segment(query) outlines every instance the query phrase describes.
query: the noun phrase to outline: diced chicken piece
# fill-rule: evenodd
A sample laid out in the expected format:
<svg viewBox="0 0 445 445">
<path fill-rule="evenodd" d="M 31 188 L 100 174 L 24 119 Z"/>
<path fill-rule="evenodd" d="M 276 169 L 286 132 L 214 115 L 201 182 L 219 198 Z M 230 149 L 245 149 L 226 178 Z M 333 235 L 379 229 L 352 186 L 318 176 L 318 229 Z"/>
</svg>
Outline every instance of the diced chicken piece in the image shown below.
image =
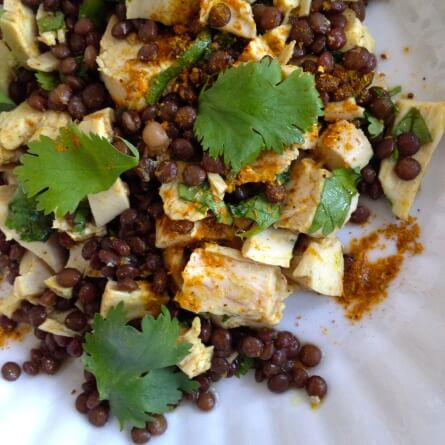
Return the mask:
<svg viewBox="0 0 445 445">
<path fill-rule="evenodd" d="M 330 124 L 321 135 L 316 148 L 316 156 L 320 158 L 328 168 L 332 170 L 338 168 L 357 168 L 361 169 L 367 165 L 373 156 L 373 152 L 371 144 L 362 130 L 355 127 L 355 125 L 345 120 L 342 120 L 337 122 Z"/>
<path fill-rule="evenodd" d="M 113 108 L 105 108 L 95 112 L 88 115 L 84 117 L 82 121 L 79 125 L 80 130 L 86 133 L 92 133 L 97 135 L 110 141 L 113 137 L 113 124 L 115 120 L 115 114 Z"/>
<path fill-rule="evenodd" d="M 0 39 L 0 61 L 1 59 L 0 68 L 0 91 L 5 92 L 9 91 L 8 90 L 9 85 L 13 77 L 13 70 L 16 64 L 16 62 L 12 53 L 5 43 Z"/>
<path fill-rule="evenodd" d="M 59 60 L 49 51 L 44 53 L 43 53 L 33 57 L 29 58 L 27 62 L 28 67 L 33 70 L 45 72 L 51 72 L 57 70 L 59 64 Z"/>
<path fill-rule="evenodd" d="M 364 25 L 360 19 L 358 19 L 355 13 L 352 9 L 348 8 L 343 13 L 347 20 L 347 23 L 345 28 L 345 32 L 347 40 L 346 44 L 341 49 L 341 51 L 347 51 L 353 47 L 358 46 L 365 47 L 369 52 L 373 53 L 375 50 L 375 41 L 369 30 L 366 25 Z"/>
<path fill-rule="evenodd" d="M 157 42 L 160 48 L 159 55 L 156 63 L 145 63 L 138 60 L 137 53 L 144 43 L 135 38 L 121 39 L 115 39 L 110 32 L 117 21 L 117 17 L 112 17 L 109 21 L 100 45 L 100 53 L 97 60 L 102 79 L 112 98 L 120 106 L 140 110 L 146 107 L 145 97 L 154 78 L 162 71 L 169 67 L 174 62 L 175 57 L 167 48 L 182 46 L 186 48 L 189 41 L 185 36 L 164 36 Z"/>
<path fill-rule="evenodd" d="M 231 0 L 224 3 L 231 9 L 231 17 L 229 22 L 224 26 L 218 29 L 247 39 L 254 39 L 256 36 L 256 25 L 251 6 L 248 1 L 240 0 Z M 201 0 L 200 21 L 203 25 L 206 25 L 208 20 L 209 15 L 212 8 L 219 3 L 219 0 Z"/>
<path fill-rule="evenodd" d="M 39 330 L 55 335 L 72 338 L 77 336 L 79 334 L 74 331 L 68 328 L 61 322 L 51 318 L 51 314 L 43 323 L 38 326 Z"/>
<path fill-rule="evenodd" d="M 32 108 L 25 102 L 24 102 L 11 111 L 0 113 L 0 147 L 6 150 L 15 150 L 24 144 L 26 144 L 35 132 L 41 123 L 44 115 L 45 114 Z"/>
<path fill-rule="evenodd" d="M 181 246 L 173 246 L 165 248 L 162 252 L 164 263 L 167 270 L 169 274 L 173 279 L 178 291 L 182 287 L 183 283 L 182 274 L 187 262 L 185 252 L 185 248 Z"/>
<path fill-rule="evenodd" d="M 199 0 L 126 0 L 127 18 L 132 19 L 142 18 L 147 19 L 151 19 L 169 26 L 179 24 L 186 24 L 190 23 L 199 10 Z"/>
<path fill-rule="evenodd" d="M 281 214 L 280 220 L 276 223 L 276 227 L 290 230 L 294 232 L 308 233 L 311 226 L 317 209 L 320 202 L 322 192 L 326 178 L 330 177 L 330 172 L 322 168 L 314 161 L 309 159 L 305 159 L 292 166 L 290 179 L 286 186 L 287 191 Z"/>
<path fill-rule="evenodd" d="M 43 113 L 43 117 L 38 127 L 31 137 L 27 142 L 30 142 L 38 139 L 42 136 L 46 136 L 52 139 L 58 138 L 61 128 L 65 127 L 72 122 L 70 115 L 68 113 L 52 111 L 49 110 Z"/>
<path fill-rule="evenodd" d="M 64 27 L 60 29 L 55 31 L 50 31 L 39 33 L 37 40 L 49 46 L 53 46 L 59 43 L 65 43 L 66 39 L 66 28 Z M 52 13 L 47 12 L 44 8 L 42 3 L 39 7 L 36 14 L 36 19 L 39 20 Z"/>
<path fill-rule="evenodd" d="M 0 298 L 0 315 L 4 315 L 9 318 L 12 318 L 12 316 L 16 309 L 18 309 L 20 306 L 22 299 L 18 297 L 12 292 L 7 296 L 2 298 Z"/>
<path fill-rule="evenodd" d="M 286 275 L 291 279 L 303 286 L 321 294 L 331 296 L 341 296 L 343 292 L 344 261 L 341 243 L 334 237 L 328 237 L 323 239 L 311 240 L 305 251 L 296 255 L 293 259 L 290 268 L 286 271 Z"/>
<path fill-rule="evenodd" d="M 6 186 L 0 186 L 0 229 L 5 235 L 7 240 L 13 239 L 19 243 L 22 246 L 44 261 L 54 272 L 58 272 L 64 267 L 65 261 L 65 255 L 64 251 L 53 236 L 46 242 L 35 241 L 33 242 L 28 242 L 21 240 L 18 234 L 15 230 L 9 229 L 5 225 L 9 210 L 8 206 L 16 190 L 16 186 L 12 185 L 8 185 Z"/>
<path fill-rule="evenodd" d="M 202 248 L 196 249 L 192 254 L 183 272 L 184 285 L 175 298 L 182 308 L 195 313 L 208 313 L 216 315 L 233 317 L 233 322 L 238 326 L 244 325 L 257 327 L 266 326 L 273 326 L 281 320 L 284 306 L 283 301 L 288 295 L 286 279 L 278 267 L 256 263 L 243 257 L 239 251 L 231 248 L 209 244 Z"/>
<path fill-rule="evenodd" d="M 231 240 L 235 238 L 235 230 L 232 226 L 217 223 L 213 218 L 207 218 L 203 220 L 195 222 L 192 230 L 186 234 L 181 234 L 174 230 L 172 226 L 172 220 L 165 216 L 163 216 L 156 221 L 156 247 L 162 249 L 175 246 L 185 246 L 193 242 L 205 240 L 209 241 L 224 240 Z"/>
<path fill-rule="evenodd" d="M 96 236 L 97 237 L 104 236 L 106 233 L 106 226 L 98 226 L 92 223 L 87 223 L 83 231 L 75 231 L 65 218 L 56 218 L 53 223 L 53 228 L 59 231 L 64 232 L 68 235 L 76 242 L 85 241 Z"/>
<path fill-rule="evenodd" d="M 205 372 L 210 369 L 214 346 L 207 347 L 204 345 L 199 337 L 201 330 L 201 322 L 199 317 L 194 317 L 191 328 L 189 329 L 178 338 L 178 343 L 186 342 L 192 345 L 190 351 L 186 357 L 178 363 L 178 367 L 190 378 L 193 378 Z"/>
<path fill-rule="evenodd" d="M 263 264 L 285 267 L 289 267 L 290 261 L 292 257 L 293 249 L 298 236 L 298 235 L 288 230 L 269 228 L 261 232 L 252 236 L 245 241 L 242 248 L 242 254 L 244 257 Z"/>
<path fill-rule="evenodd" d="M 60 286 L 58 282 L 57 281 L 56 276 L 51 276 L 44 281 L 45 285 L 58 296 L 66 299 L 70 299 L 73 295 L 73 288 L 71 287 L 66 287 Z"/>
<path fill-rule="evenodd" d="M 219 174 L 213 173 L 208 173 L 207 176 L 209 182 L 210 188 L 214 196 L 222 200 L 224 199 L 225 191 L 226 193 L 228 187 L 226 182 L 224 180 Z"/>
<path fill-rule="evenodd" d="M 406 114 L 413 107 L 418 109 L 423 117 L 428 127 L 433 140 L 429 143 L 422 145 L 419 151 L 412 157 L 418 161 L 422 168 L 420 173 L 415 179 L 407 181 L 401 180 L 394 171 L 396 161 L 391 158 L 383 160 L 381 164 L 379 176 L 385 195 L 391 203 L 393 213 L 398 217 L 405 220 L 409 217 L 410 210 L 414 202 L 433 155 L 439 145 L 444 133 L 445 127 L 445 102 L 421 102 L 405 99 L 407 100 L 400 100 L 397 104 L 400 111 L 397 118 L 396 125 Z"/>
<path fill-rule="evenodd" d="M 300 0 L 299 3 L 298 16 L 301 17 L 305 17 L 309 15 L 311 11 L 311 8 L 312 0 Z"/>
<path fill-rule="evenodd" d="M 123 302 L 128 320 L 144 317 L 147 314 L 158 315 L 162 305 L 166 304 L 169 298 L 167 294 L 159 295 L 153 291 L 150 283 L 143 281 L 138 281 L 139 288 L 131 292 L 120 290 L 116 281 L 108 281 L 103 294 L 100 309 L 100 313 L 104 318 L 113 306 L 117 306 L 121 302 Z"/>
<path fill-rule="evenodd" d="M 285 17 L 293 10 L 299 6 L 300 2 L 300 0 L 273 0 L 273 4 L 280 9 L 283 13 Z"/>
<path fill-rule="evenodd" d="M 52 275 L 52 272 L 48 265 L 39 258 L 30 252 L 26 252 L 20 263 L 19 276 L 15 279 L 13 289 L 16 296 L 21 299 L 26 299 L 40 295 L 46 288 L 44 281 Z"/>
<path fill-rule="evenodd" d="M 104 226 L 130 207 L 129 194 L 129 190 L 127 184 L 118 178 L 110 189 L 103 192 L 88 195 L 88 199 L 91 211 L 97 226 Z"/>
<path fill-rule="evenodd" d="M 21 0 L 4 0 L 3 7 L 4 12 L 0 18 L 0 26 L 2 33 L 2 37 L 4 41 L 11 50 L 18 62 L 23 66 L 27 66 L 28 59 L 39 55 L 39 51 L 36 38 L 37 36 L 37 28 L 35 16 L 32 10 L 23 4 Z"/>
<path fill-rule="evenodd" d="M 239 58 L 239 62 L 259 61 L 266 56 L 277 58 L 282 65 L 286 65 L 292 57 L 295 44 L 295 40 L 288 44 L 286 43 L 290 33 L 291 25 L 281 25 L 263 34 L 258 36 L 249 42 L 242 53 Z"/>
<path fill-rule="evenodd" d="M 79 243 L 72 247 L 69 251 L 69 257 L 67 262 L 65 266 L 67 268 L 72 268 L 76 269 L 83 274 L 86 274 L 90 267 L 89 265 L 89 261 L 84 259 L 82 255 L 82 250 L 85 244 L 86 243 Z"/>
<path fill-rule="evenodd" d="M 324 115 L 324 119 L 328 122 L 333 122 L 343 120 L 351 120 L 363 118 L 364 116 L 365 109 L 357 104 L 355 98 L 351 97 L 343 101 L 337 102 L 331 102 L 325 105 Z"/>
</svg>

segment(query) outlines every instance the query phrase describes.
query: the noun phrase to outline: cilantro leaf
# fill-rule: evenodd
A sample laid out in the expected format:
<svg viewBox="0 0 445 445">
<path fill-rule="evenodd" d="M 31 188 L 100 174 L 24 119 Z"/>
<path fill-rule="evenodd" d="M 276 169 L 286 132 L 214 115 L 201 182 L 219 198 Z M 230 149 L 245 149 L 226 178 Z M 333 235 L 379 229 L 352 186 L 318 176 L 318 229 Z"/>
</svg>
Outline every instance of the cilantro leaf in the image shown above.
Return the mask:
<svg viewBox="0 0 445 445">
<path fill-rule="evenodd" d="M 190 202 L 192 202 L 200 204 L 199 212 L 200 211 L 205 214 L 210 209 L 214 215 L 217 222 L 229 225 L 232 224 L 232 218 L 224 201 L 216 198 L 214 196 L 207 184 L 194 187 L 185 186 L 187 185 L 180 183 L 178 186 L 178 194 L 180 198 Z"/>
<path fill-rule="evenodd" d="M 96 26 L 100 26 L 104 22 L 106 15 L 106 2 L 103 0 L 84 0 L 79 9 L 79 18 L 85 18 L 83 17 L 90 18 L 94 22 Z"/>
<path fill-rule="evenodd" d="M 243 237 L 248 237 L 266 229 L 276 222 L 280 217 L 281 208 L 279 204 L 274 204 L 269 202 L 260 194 L 245 201 L 243 201 L 237 204 L 229 205 L 229 207 L 233 215 L 238 218 L 246 218 L 250 219 L 256 223 L 255 227 L 242 234 Z"/>
<path fill-rule="evenodd" d="M 107 190 L 122 173 L 137 166 L 139 158 L 138 150 L 130 142 L 124 141 L 134 156 L 128 156 L 120 152 L 106 139 L 94 134 L 85 134 L 74 124 L 61 129 L 59 137 L 55 140 L 43 136 L 36 141 L 29 143 L 29 151 L 21 157 L 22 165 L 15 169 L 15 173 L 22 184 L 26 193 L 30 197 L 37 196 L 37 208 L 48 214 L 55 211 L 57 217 L 62 217 L 68 213 L 73 213 L 81 202 L 89 194 Z"/>
<path fill-rule="evenodd" d="M 59 85 L 60 81 L 59 77 L 56 73 L 52 72 L 50 73 L 39 71 L 35 73 L 35 77 L 37 81 L 39 86 L 43 89 L 47 91 L 50 91 L 54 89 Z"/>
<path fill-rule="evenodd" d="M 390 96 L 394 96 L 398 94 L 402 91 L 402 87 L 399 85 L 389 89 L 389 91 L 388 92 Z"/>
<path fill-rule="evenodd" d="M 180 332 L 180 324 L 176 318 L 171 318 L 169 311 L 164 307 L 156 320 L 150 315 L 145 316 L 142 322 L 140 331 L 127 324 L 124 306 L 121 302 L 117 307 L 111 308 L 105 320 L 97 313 L 93 322 L 93 332 L 86 335 L 84 363 L 86 368 L 95 375 L 100 398 L 109 400 L 112 413 L 117 416 L 122 428 L 125 423 L 140 427 L 150 418 L 149 413 L 161 414 L 169 410 L 169 405 L 177 403 L 182 397 L 181 390 L 189 392 L 197 389 L 198 383 L 189 380 L 182 372 L 176 372 L 174 365 L 180 362 L 187 354 L 191 344 L 176 342 Z"/>
<path fill-rule="evenodd" d="M 199 107 L 194 129 L 199 140 L 212 157 L 223 155 L 225 164 L 229 166 L 235 171 L 252 162 L 258 157 L 262 150 L 271 149 L 279 153 L 288 145 L 303 142 L 303 133 L 310 129 L 322 112 L 322 104 L 315 86 L 314 77 L 310 74 L 297 70 L 283 81 L 279 62 L 264 59 L 260 62 L 248 63 L 228 69 L 222 73 L 211 87 L 202 91 L 199 98 Z"/>
<path fill-rule="evenodd" d="M 60 11 L 53 13 L 48 13 L 41 17 L 42 18 L 37 19 L 37 23 L 38 27 L 40 33 L 55 31 L 64 28 L 65 24 L 65 15 Z"/>
<path fill-rule="evenodd" d="M 22 241 L 46 241 L 52 232 L 53 216 L 45 215 L 40 211 L 36 209 L 36 199 L 27 197 L 21 188 L 18 188 L 17 192 L 13 198 L 9 205 L 9 213 L 6 222 L 6 227 L 17 231 Z"/>
<path fill-rule="evenodd" d="M 9 98 L 7 94 L 1 91 L 0 92 L 0 112 L 7 111 L 9 111 L 15 108 L 16 106 L 16 104 Z"/>
<path fill-rule="evenodd" d="M 422 144 L 424 144 L 432 142 L 432 137 L 427 125 L 421 113 L 418 108 L 412 107 L 408 112 L 401 120 L 397 125 L 394 130 L 394 135 L 398 136 L 403 133 L 411 132 L 415 134 L 418 138 Z"/>
<path fill-rule="evenodd" d="M 249 370 L 253 368 L 255 363 L 253 358 L 242 356 L 238 361 L 238 363 L 235 372 L 235 376 L 238 378 L 247 374 Z"/>
<path fill-rule="evenodd" d="M 383 121 L 378 119 L 372 115 L 368 113 L 365 113 L 365 117 L 367 121 L 368 125 L 368 132 L 371 137 L 376 137 L 382 134 L 385 126 Z"/>
<path fill-rule="evenodd" d="M 85 201 L 81 201 L 73 216 L 72 220 L 73 230 L 75 232 L 83 232 L 85 229 L 88 221 L 91 215 L 91 211 L 87 200 L 83 200 Z"/>
<path fill-rule="evenodd" d="M 352 199 L 357 193 L 356 186 L 360 178 L 360 174 L 356 170 L 350 169 L 335 169 L 330 177 L 327 178 L 323 187 L 321 198 L 309 231 L 310 234 L 314 233 L 321 229 L 322 234 L 325 236 L 333 232 L 336 228 L 340 228 L 344 223 L 350 208 Z"/>
<path fill-rule="evenodd" d="M 281 185 L 286 184 L 290 179 L 290 169 L 287 169 L 277 175 L 276 178 L 277 182 Z"/>
</svg>

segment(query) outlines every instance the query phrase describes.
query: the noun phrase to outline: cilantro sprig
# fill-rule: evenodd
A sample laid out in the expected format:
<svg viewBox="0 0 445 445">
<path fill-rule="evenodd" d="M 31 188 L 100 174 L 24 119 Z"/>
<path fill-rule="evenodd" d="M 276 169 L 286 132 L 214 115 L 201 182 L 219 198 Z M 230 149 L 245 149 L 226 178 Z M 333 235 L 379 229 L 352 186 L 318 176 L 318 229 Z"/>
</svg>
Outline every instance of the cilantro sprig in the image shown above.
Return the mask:
<svg viewBox="0 0 445 445">
<path fill-rule="evenodd" d="M 50 73 L 39 71 L 35 72 L 35 77 L 39 86 L 43 89 L 47 91 L 51 91 L 57 87 L 60 83 L 60 79 L 58 75 L 54 72 L 48 72 Z"/>
<path fill-rule="evenodd" d="M 412 107 L 408 112 L 400 121 L 394 129 L 394 134 L 396 137 L 403 133 L 411 132 L 415 134 L 418 138 L 422 144 L 424 144 L 432 142 L 432 137 L 428 127 L 421 113 L 418 108 Z"/>
<path fill-rule="evenodd" d="M 109 141 L 95 134 L 85 134 L 74 124 L 61 129 L 59 137 L 54 140 L 44 136 L 37 140 L 29 143 L 29 151 L 21 157 L 21 165 L 15 169 L 15 173 L 22 185 L 28 197 L 36 197 L 37 209 L 42 211 L 46 214 L 55 213 L 57 217 L 62 217 L 69 213 L 74 213 L 80 202 L 90 194 L 108 190 L 122 173 L 138 165 L 139 153 L 131 143 L 124 141 L 134 156 L 126 155 L 117 150 Z"/>
<path fill-rule="evenodd" d="M 199 108 L 194 130 L 205 150 L 213 157 L 223 156 L 225 164 L 237 171 L 257 158 L 262 150 L 271 149 L 281 154 L 286 146 L 295 143 L 303 143 L 304 133 L 312 127 L 322 113 L 322 104 L 312 75 L 297 69 L 283 81 L 280 65 L 276 60 L 270 61 L 264 58 L 262 61 L 249 63 L 228 69 L 222 73 L 211 87 L 202 91 L 199 98 Z"/>
<path fill-rule="evenodd" d="M 1 91 L 0 92 L 0 112 L 7 111 L 9 111 L 15 108 L 16 106 L 16 104 L 9 98 L 7 94 Z"/>
<path fill-rule="evenodd" d="M 48 13 L 41 17 L 42 18 L 37 19 L 37 23 L 38 27 L 40 33 L 55 31 L 64 28 L 65 24 L 65 17 L 62 11 L 58 11 L 54 13 Z"/>
<path fill-rule="evenodd" d="M 326 236 L 333 232 L 336 228 L 341 228 L 345 221 L 351 206 L 352 198 L 357 194 L 357 190 L 356 186 L 360 178 L 360 174 L 354 169 L 334 169 L 331 176 L 327 178 L 324 184 L 319 205 L 318 206 L 311 225 L 309 229 L 310 234 L 314 233 L 320 230 L 323 235 Z"/>
<path fill-rule="evenodd" d="M 380 136 L 383 132 L 385 128 L 385 125 L 383 121 L 379 119 L 367 112 L 365 114 L 365 118 L 367 122 L 367 128 L 368 132 L 371 137 L 376 137 Z"/>
<path fill-rule="evenodd" d="M 127 324 L 124 306 L 120 304 L 109 311 L 106 320 L 97 313 L 94 319 L 92 333 L 86 334 L 84 363 L 87 370 L 95 375 L 99 394 L 101 400 L 109 400 L 112 413 L 118 418 L 121 428 L 127 423 L 137 427 L 143 427 L 147 421 L 151 419 L 150 414 L 160 414 L 169 411 L 169 405 L 175 404 L 182 398 L 182 391 L 191 392 L 199 388 L 197 382 L 188 379 L 186 375 L 177 371 L 175 367 L 187 354 L 191 345 L 177 342 L 180 331 L 180 324 L 176 318 L 171 318 L 169 311 L 163 306 L 161 314 L 155 319 L 150 314 L 143 318 L 140 331 Z"/>
</svg>

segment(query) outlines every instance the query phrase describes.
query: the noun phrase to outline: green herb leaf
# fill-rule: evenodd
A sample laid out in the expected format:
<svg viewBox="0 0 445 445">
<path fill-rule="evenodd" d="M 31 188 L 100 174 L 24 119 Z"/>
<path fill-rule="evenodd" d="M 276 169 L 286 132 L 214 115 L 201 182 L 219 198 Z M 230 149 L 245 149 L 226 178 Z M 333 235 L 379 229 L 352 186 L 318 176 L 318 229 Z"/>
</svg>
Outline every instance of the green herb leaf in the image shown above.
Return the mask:
<svg viewBox="0 0 445 445">
<path fill-rule="evenodd" d="M 103 24 L 106 17 L 106 2 L 102 0 L 84 0 L 79 9 L 79 18 L 85 18 L 83 17 L 90 18 L 94 22 L 96 26 L 100 27 Z"/>
<path fill-rule="evenodd" d="M 277 182 L 281 185 L 286 184 L 290 179 L 290 169 L 288 169 L 278 174 L 276 177 Z"/>
<path fill-rule="evenodd" d="M 249 370 L 253 368 L 254 366 L 254 359 L 247 357 L 243 356 L 239 358 L 237 368 L 236 366 L 235 374 L 237 378 L 239 378 L 247 374 Z"/>
<path fill-rule="evenodd" d="M 155 320 L 150 314 L 143 318 L 140 331 L 127 324 L 123 302 L 116 307 L 112 308 L 105 319 L 96 313 L 93 324 L 93 332 L 86 335 L 84 363 L 86 368 L 95 375 L 100 398 L 109 400 L 112 413 L 116 415 L 122 428 L 126 423 L 141 428 L 150 417 L 148 413 L 159 414 L 169 411 L 169 406 L 178 402 L 182 396 L 181 390 L 188 392 L 198 389 L 198 382 L 191 381 L 181 372 L 177 372 L 174 366 L 186 356 L 190 348 L 190 344 L 176 342 L 180 332 L 180 324 L 176 318 L 171 318 L 169 311 L 164 306 L 160 315 Z"/>
<path fill-rule="evenodd" d="M 245 201 L 232 205 L 228 205 L 233 215 L 238 218 L 246 218 L 250 219 L 256 223 L 255 227 L 244 233 L 240 236 L 249 237 L 266 229 L 276 222 L 280 217 L 281 208 L 279 204 L 274 204 L 269 202 L 260 194 Z"/>
<path fill-rule="evenodd" d="M 328 177 L 325 182 L 323 188 L 320 201 L 310 228 L 309 229 L 310 234 L 314 233 L 321 229 L 322 234 L 326 236 L 333 232 L 336 228 L 340 228 L 344 224 L 351 205 L 352 199 L 357 193 L 356 185 L 360 179 L 360 175 L 358 171 L 351 169 L 336 169 L 332 171 L 332 176 Z"/>
<path fill-rule="evenodd" d="M 16 104 L 9 98 L 7 94 L 1 91 L 0 92 L 0 112 L 7 111 L 9 111 L 15 108 L 16 106 Z"/>
<path fill-rule="evenodd" d="M 39 86 L 43 89 L 47 91 L 50 91 L 56 88 L 60 83 L 60 79 L 56 72 L 52 72 L 48 73 L 39 71 L 35 73 L 35 77 L 37 81 Z"/>
<path fill-rule="evenodd" d="M 65 15 L 60 11 L 53 13 L 48 13 L 43 16 L 37 20 L 38 29 L 40 33 L 55 31 L 64 28 L 65 24 Z"/>
<path fill-rule="evenodd" d="M 28 198 L 20 187 L 19 187 L 15 195 L 9 205 L 9 211 L 5 226 L 11 229 L 16 230 L 19 235 L 21 240 L 26 241 L 46 241 L 54 230 L 52 230 L 53 216 L 45 215 L 40 211 L 36 209 L 36 198 Z"/>
<path fill-rule="evenodd" d="M 408 112 L 401 120 L 397 125 L 394 130 L 394 134 L 396 137 L 403 133 L 411 132 L 415 134 L 423 145 L 432 142 L 432 137 L 427 125 L 421 113 L 418 108 L 412 107 Z"/>
<path fill-rule="evenodd" d="M 376 137 L 382 134 L 385 126 L 383 121 L 378 119 L 370 114 L 369 113 L 365 113 L 365 118 L 367 119 L 368 125 L 368 132 L 371 137 Z"/>
<path fill-rule="evenodd" d="M 232 218 L 224 201 L 215 197 L 207 184 L 194 187 L 185 186 L 187 185 L 180 183 L 178 186 L 178 193 L 180 198 L 190 202 L 192 202 L 200 204 L 199 212 L 200 211 L 205 214 L 210 209 L 214 215 L 217 222 L 229 225 L 232 225 Z"/>
<path fill-rule="evenodd" d="M 95 134 L 85 134 L 74 124 L 61 129 L 59 137 L 55 140 L 43 136 L 39 139 L 30 143 L 28 152 L 20 158 L 23 165 L 15 168 L 15 173 L 22 184 L 26 193 L 30 197 L 36 196 L 37 208 L 48 214 L 55 211 L 57 217 L 62 217 L 76 210 L 80 202 L 90 194 L 107 190 L 122 173 L 137 166 L 139 158 L 138 150 L 130 142 L 124 141 L 134 156 L 128 156 L 120 152 L 107 140 Z"/>
<path fill-rule="evenodd" d="M 297 70 L 283 81 L 279 62 L 264 59 L 260 62 L 243 64 L 226 70 L 211 87 L 201 92 L 199 99 L 199 108 L 194 130 L 205 150 L 208 150 L 212 157 L 223 155 L 225 163 L 235 171 L 252 162 L 258 157 L 262 150 L 271 149 L 281 154 L 285 147 L 293 143 L 303 143 L 305 132 L 310 129 L 322 112 L 322 104 L 315 86 L 314 77 L 310 74 Z"/>
<path fill-rule="evenodd" d="M 392 88 L 388 91 L 390 95 L 390 96 L 394 96 L 400 93 L 401 93 L 402 89 L 403 88 L 399 85 Z"/>
<path fill-rule="evenodd" d="M 73 231 L 78 233 L 84 231 L 89 220 L 91 216 L 91 211 L 87 200 L 80 201 L 80 203 L 73 216 Z"/>
</svg>

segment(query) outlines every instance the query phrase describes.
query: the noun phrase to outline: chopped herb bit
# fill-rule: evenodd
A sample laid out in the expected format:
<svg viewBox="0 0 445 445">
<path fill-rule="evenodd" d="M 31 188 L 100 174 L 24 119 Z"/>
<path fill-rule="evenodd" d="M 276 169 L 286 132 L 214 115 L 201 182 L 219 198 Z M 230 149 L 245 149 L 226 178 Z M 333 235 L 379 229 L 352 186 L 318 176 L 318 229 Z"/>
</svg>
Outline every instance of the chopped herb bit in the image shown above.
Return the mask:
<svg viewBox="0 0 445 445">
<path fill-rule="evenodd" d="M 78 233 L 84 231 L 89 220 L 91 216 L 91 211 L 87 200 L 80 201 L 80 203 L 73 216 L 73 230 Z"/>
<path fill-rule="evenodd" d="M 9 98 L 7 94 L 1 91 L 0 92 L 0 112 L 7 111 L 9 111 L 15 108 L 16 106 L 16 104 Z"/>
<path fill-rule="evenodd" d="M 65 27 L 65 19 L 64 14 L 60 11 L 53 13 L 47 13 L 42 17 L 37 20 L 38 29 L 40 33 L 56 31 Z"/>
<path fill-rule="evenodd" d="M 281 185 L 286 184 L 290 179 L 291 174 L 290 173 L 290 169 L 288 169 L 278 174 L 276 177 L 277 182 Z"/>
<path fill-rule="evenodd" d="M 390 95 L 390 96 L 394 96 L 400 94 L 402 90 L 402 87 L 399 85 L 392 88 L 388 91 Z"/>
<path fill-rule="evenodd" d="M 383 133 L 385 126 L 383 121 L 378 119 L 370 114 L 369 113 L 365 113 L 365 117 L 367 121 L 368 125 L 367 130 L 368 128 L 368 132 L 371 137 L 377 137 L 379 136 Z"/>
<path fill-rule="evenodd" d="M 415 134 L 423 145 L 432 142 L 432 137 L 427 125 L 421 113 L 418 108 L 412 107 L 408 112 L 400 121 L 396 126 L 394 130 L 394 134 L 396 137 L 403 133 L 411 132 Z"/>
<path fill-rule="evenodd" d="M 35 73 L 35 77 L 40 88 L 41 88 L 47 91 L 51 91 L 57 87 L 60 83 L 60 79 L 56 72 L 51 72 L 49 73 L 45 72 L 39 71 Z"/>
<path fill-rule="evenodd" d="M 237 369 L 236 367 L 235 374 L 237 378 L 239 378 L 247 374 L 249 370 L 253 368 L 254 366 L 254 359 L 247 357 L 243 356 L 238 359 Z"/>
</svg>

